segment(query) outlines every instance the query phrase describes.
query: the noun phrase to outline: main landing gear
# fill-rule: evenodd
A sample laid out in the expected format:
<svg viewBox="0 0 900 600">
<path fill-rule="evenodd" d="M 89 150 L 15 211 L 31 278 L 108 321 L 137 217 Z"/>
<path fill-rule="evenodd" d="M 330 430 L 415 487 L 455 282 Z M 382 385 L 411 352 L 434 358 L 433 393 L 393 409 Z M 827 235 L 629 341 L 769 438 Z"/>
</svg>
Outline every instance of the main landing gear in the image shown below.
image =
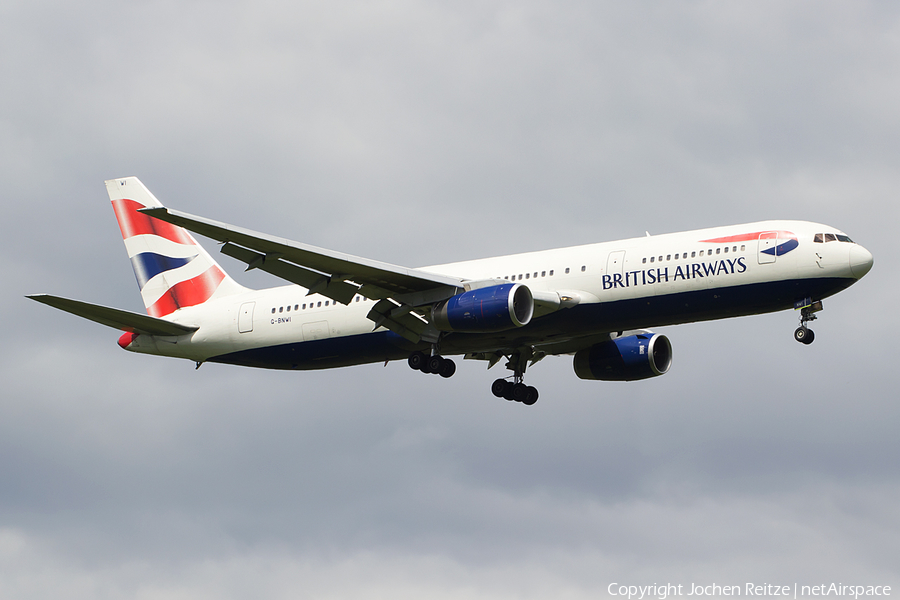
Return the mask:
<svg viewBox="0 0 900 600">
<path fill-rule="evenodd" d="M 532 386 L 527 386 L 521 381 L 516 382 L 505 379 L 497 379 L 492 383 L 491 390 L 494 395 L 499 398 L 504 398 L 507 400 L 520 402 L 526 405 L 532 405 L 537 402 L 539 395 L 538 390 Z"/>
<path fill-rule="evenodd" d="M 801 313 L 800 320 L 800 325 L 794 332 L 794 339 L 797 341 L 806 345 L 813 343 L 815 336 L 814 332 L 808 328 L 807 323 L 817 319 L 815 313 L 824 309 L 821 301 L 812 302 L 811 300 L 807 299 L 800 308 Z"/>
<path fill-rule="evenodd" d="M 410 368 L 426 373 L 438 374 L 442 377 L 447 378 L 452 377 L 456 370 L 456 365 L 454 361 L 450 359 L 444 358 L 437 354 L 428 356 L 424 352 L 416 351 L 409 356 L 408 361 Z"/>
<path fill-rule="evenodd" d="M 494 381 L 491 387 L 491 392 L 497 397 L 531 406 L 537 402 L 539 395 L 538 390 L 532 386 L 528 386 L 523 382 L 524 374 L 528 361 L 532 359 L 539 360 L 542 355 L 535 359 L 535 355 L 532 348 L 528 348 L 527 351 L 517 351 L 511 355 L 506 367 L 513 371 L 512 381 L 507 378 L 501 378 Z"/>
<path fill-rule="evenodd" d="M 535 387 L 526 385 L 523 381 L 525 369 L 530 359 L 533 363 L 544 357 L 543 353 L 536 352 L 530 347 L 523 350 L 518 350 L 511 355 L 506 367 L 513 371 L 512 380 L 508 377 L 495 380 L 490 389 L 495 396 L 527 405 L 532 405 L 537 402 L 539 395 L 538 391 Z M 446 379 L 450 377 L 456 372 L 456 366 L 453 360 L 443 357 L 436 353 L 429 355 L 421 351 L 416 351 L 409 355 L 408 362 L 410 368 L 426 373 L 438 374 Z"/>
</svg>

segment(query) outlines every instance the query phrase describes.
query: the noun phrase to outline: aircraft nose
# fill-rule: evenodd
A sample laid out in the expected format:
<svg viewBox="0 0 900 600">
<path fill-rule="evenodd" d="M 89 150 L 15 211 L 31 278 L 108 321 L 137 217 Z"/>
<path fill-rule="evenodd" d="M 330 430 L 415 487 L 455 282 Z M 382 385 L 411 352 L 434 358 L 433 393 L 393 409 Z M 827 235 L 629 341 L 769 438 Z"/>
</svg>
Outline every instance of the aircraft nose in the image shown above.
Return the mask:
<svg viewBox="0 0 900 600">
<path fill-rule="evenodd" d="M 860 279 L 869 272 L 873 265 L 873 255 L 866 249 L 859 245 L 853 245 L 850 250 L 849 260 L 851 271 L 854 277 Z"/>
</svg>

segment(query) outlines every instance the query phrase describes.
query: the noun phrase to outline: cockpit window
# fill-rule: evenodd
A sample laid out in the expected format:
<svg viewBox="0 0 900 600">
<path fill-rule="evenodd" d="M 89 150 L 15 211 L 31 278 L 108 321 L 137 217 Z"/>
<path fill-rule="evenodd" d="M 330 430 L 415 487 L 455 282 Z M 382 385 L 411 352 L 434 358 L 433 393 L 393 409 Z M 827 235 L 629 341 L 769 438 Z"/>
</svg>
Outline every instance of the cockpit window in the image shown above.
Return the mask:
<svg viewBox="0 0 900 600">
<path fill-rule="evenodd" d="M 855 243 L 847 236 L 842 234 L 824 233 L 818 233 L 814 235 L 814 243 L 824 243 L 836 241 L 850 243 Z"/>
</svg>

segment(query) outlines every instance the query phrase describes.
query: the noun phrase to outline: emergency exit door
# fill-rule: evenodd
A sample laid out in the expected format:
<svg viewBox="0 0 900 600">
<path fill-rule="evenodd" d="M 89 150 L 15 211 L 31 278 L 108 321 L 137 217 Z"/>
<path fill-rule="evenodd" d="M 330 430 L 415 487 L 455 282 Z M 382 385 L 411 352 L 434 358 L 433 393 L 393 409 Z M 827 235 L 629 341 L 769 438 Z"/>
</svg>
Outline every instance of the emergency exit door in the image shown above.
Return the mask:
<svg viewBox="0 0 900 600">
<path fill-rule="evenodd" d="M 239 333 L 245 333 L 252 332 L 253 328 L 253 315 L 255 304 L 255 302 L 248 302 L 241 305 L 238 318 L 238 327 Z"/>
</svg>

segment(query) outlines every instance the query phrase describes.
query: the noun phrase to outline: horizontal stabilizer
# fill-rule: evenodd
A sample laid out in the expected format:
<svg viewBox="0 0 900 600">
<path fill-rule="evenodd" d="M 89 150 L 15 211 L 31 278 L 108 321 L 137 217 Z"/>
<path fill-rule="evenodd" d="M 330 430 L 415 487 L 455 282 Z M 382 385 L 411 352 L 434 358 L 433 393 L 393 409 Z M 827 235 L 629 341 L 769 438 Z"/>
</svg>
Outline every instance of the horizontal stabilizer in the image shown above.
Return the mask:
<svg viewBox="0 0 900 600">
<path fill-rule="evenodd" d="M 45 294 L 35 294 L 27 297 L 36 301 L 118 330 L 134 333 L 161 336 L 176 336 L 188 334 L 199 328 L 186 326 L 138 313 Z"/>
</svg>

